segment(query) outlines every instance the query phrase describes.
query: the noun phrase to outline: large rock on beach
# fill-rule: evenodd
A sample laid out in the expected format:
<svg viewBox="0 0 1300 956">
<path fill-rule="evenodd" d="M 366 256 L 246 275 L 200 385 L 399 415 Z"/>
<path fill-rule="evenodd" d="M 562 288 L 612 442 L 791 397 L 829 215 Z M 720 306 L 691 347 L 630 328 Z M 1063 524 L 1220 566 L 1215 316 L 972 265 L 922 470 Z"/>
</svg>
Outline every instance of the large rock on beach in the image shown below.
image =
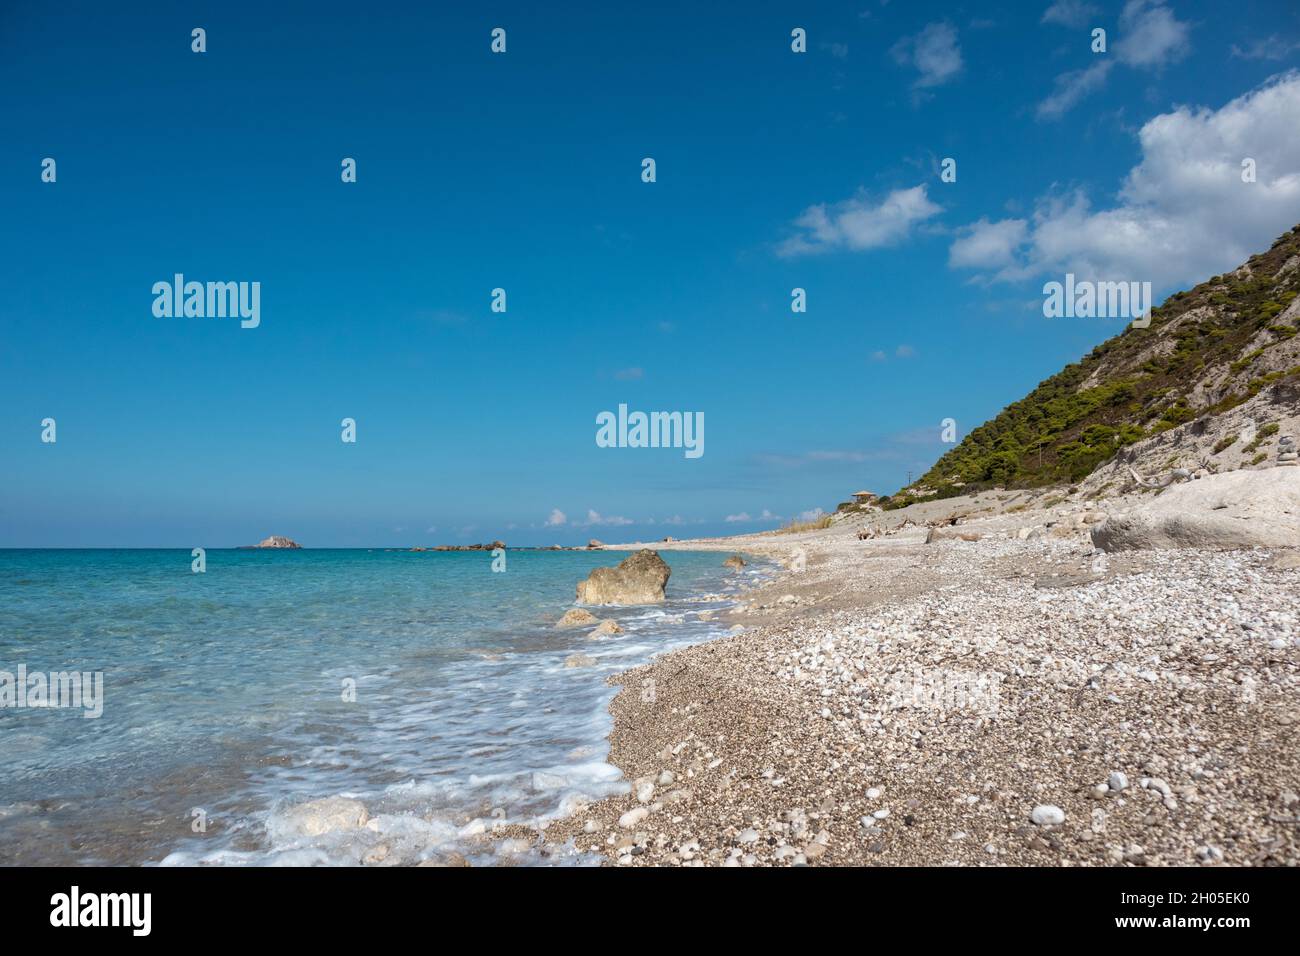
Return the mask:
<svg viewBox="0 0 1300 956">
<path fill-rule="evenodd" d="M 949 532 L 941 531 L 936 528 L 931 528 L 927 534 L 925 541 L 926 544 L 942 541 L 952 541 L 959 540 L 969 542 L 979 541 L 981 538 L 981 534 L 970 532 Z"/>
<path fill-rule="evenodd" d="M 1193 548 L 1224 549 L 1297 546 L 1300 542 L 1300 469 L 1274 468 L 1260 471 L 1233 471 L 1167 487 L 1160 495 L 1133 508 L 1125 514 L 1113 516 L 1092 528 L 1091 537 L 1095 547 L 1108 551 L 1144 549 Z"/>
<path fill-rule="evenodd" d="M 578 583 L 576 594 L 578 603 L 591 605 L 610 604 L 644 604 L 661 603 L 665 597 L 665 589 L 671 570 L 654 550 L 643 549 L 630 556 L 614 568 L 604 567 L 593 570 L 586 580 Z"/>
</svg>

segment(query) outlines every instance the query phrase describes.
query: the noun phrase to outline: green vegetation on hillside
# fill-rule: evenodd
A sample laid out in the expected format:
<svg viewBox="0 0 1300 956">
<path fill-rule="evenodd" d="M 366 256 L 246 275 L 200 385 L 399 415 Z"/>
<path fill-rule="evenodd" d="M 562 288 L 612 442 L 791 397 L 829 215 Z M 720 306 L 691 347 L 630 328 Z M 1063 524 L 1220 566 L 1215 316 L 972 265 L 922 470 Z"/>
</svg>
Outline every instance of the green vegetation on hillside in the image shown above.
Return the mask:
<svg viewBox="0 0 1300 956">
<path fill-rule="evenodd" d="M 1277 372 L 1252 374 L 1251 368 L 1270 346 L 1296 335 L 1297 328 L 1274 321 L 1295 297 L 1300 270 L 1293 270 L 1283 282 L 1293 287 L 1280 292 L 1277 274 L 1289 258 L 1300 253 L 1299 225 L 1273 243 L 1271 250 L 1248 260 L 1249 274 L 1217 276 L 1191 290 L 1174 294 L 1152 312 L 1152 324 L 1146 329 L 1127 328 L 1037 386 L 1031 393 L 967 435 L 914 484 L 883 502 L 886 507 L 901 507 L 919 500 L 949 497 L 992 486 L 1031 487 L 1080 481 L 1123 447 L 1206 414 L 1216 414 L 1238 405 L 1277 380 L 1300 377 L 1300 366 Z M 1229 368 L 1231 381 L 1213 406 L 1195 407 L 1191 393 L 1208 370 L 1220 365 Z M 1246 352 L 1263 329 L 1271 333 L 1271 341 Z"/>
</svg>

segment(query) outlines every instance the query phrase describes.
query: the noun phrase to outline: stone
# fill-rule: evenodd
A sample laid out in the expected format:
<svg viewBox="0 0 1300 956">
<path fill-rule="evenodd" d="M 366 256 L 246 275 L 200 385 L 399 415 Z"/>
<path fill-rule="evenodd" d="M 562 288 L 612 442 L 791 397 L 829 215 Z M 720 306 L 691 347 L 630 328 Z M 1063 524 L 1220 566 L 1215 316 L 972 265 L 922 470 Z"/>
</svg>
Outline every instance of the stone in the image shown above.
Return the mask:
<svg viewBox="0 0 1300 956">
<path fill-rule="evenodd" d="M 1127 789 L 1130 784 L 1126 775 L 1118 770 L 1109 774 L 1107 785 L 1110 790 L 1118 792 Z"/>
<path fill-rule="evenodd" d="M 1300 538 L 1300 475 L 1289 469 L 1273 469 L 1250 471 L 1243 470 L 1208 476 L 1199 481 L 1172 485 L 1155 498 L 1140 504 L 1126 514 L 1113 516 L 1091 529 L 1093 545 L 1108 552 L 1139 549 L 1199 548 L 1220 549 L 1293 546 Z"/>
<path fill-rule="evenodd" d="M 1032 811 L 1030 815 L 1031 822 L 1040 826 L 1064 824 L 1066 816 L 1062 809 L 1054 805 L 1038 805 Z"/>
<path fill-rule="evenodd" d="M 360 801 L 343 797 L 329 797 L 301 804 L 289 810 L 287 816 L 290 826 L 306 836 L 318 836 L 335 831 L 362 828 L 369 820 L 368 811 Z"/>
<path fill-rule="evenodd" d="M 927 544 L 942 541 L 959 540 L 969 542 L 979 541 L 982 537 L 980 534 L 971 532 L 944 532 L 932 527 L 928 533 L 925 542 Z"/>
<path fill-rule="evenodd" d="M 363 864 L 368 865 L 375 865 L 382 862 L 387 859 L 390 853 L 390 848 L 385 844 L 379 844 L 367 852 L 362 859 Z"/>
<path fill-rule="evenodd" d="M 566 628 L 584 626 L 595 623 L 599 620 L 590 612 L 582 608 L 571 608 L 556 623 L 555 628 Z"/>
<path fill-rule="evenodd" d="M 589 549 L 600 549 L 604 547 L 604 543 L 594 538 L 589 540 L 587 547 Z"/>
<path fill-rule="evenodd" d="M 665 598 L 665 587 L 672 571 L 654 550 L 644 549 L 631 555 L 614 568 L 604 567 L 593 570 L 587 579 L 577 584 L 577 603 L 592 605 L 613 604 L 646 604 L 661 603 Z"/>
<path fill-rule="evenodd" d="M 730 568 L 737 569 L 743 568 L 745 565 L 743 558 L 739 555 L 733 555 L 724 560 L 723 565 Z"/>
<path fill-rule="evenodd" d="M 636 826 L 644 820 L 650 815 L 650 810 L 645 807 L 638 807 L 621 815 L 618 821 L 619 826 L 625 829 L 630 829 Z"/>
<path fill-rule="evenodd" d="M 574 668 L 587 667 L 596 664 L 596 659 L 587 655 L 579 654 L 573 654 L 565 658 L 564 663 L 564 668 Z"/>
<path fill-rule="evenodd" d="M 622 633 L 624 629 L 616 622 L 612 620 L 603 620 L 598 625 L 587 637 L 594 639 L 615 634 Z"/>
</svg>

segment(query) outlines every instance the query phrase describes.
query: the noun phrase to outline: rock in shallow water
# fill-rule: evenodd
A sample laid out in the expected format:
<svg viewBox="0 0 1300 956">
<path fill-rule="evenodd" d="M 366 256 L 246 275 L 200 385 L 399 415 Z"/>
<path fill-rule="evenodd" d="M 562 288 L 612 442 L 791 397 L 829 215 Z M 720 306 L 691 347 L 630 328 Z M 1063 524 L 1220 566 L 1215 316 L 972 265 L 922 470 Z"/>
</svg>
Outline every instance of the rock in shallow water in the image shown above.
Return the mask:
<svg viewBox="0 0 1300 956">
<path fill-rule="evenodd" d="M 661 603 L 665 598 L 665 587 L 672 571 L 654 550 L 644 549 L 631 555 L 614 568 L 604 567 L 593 570 L 587 579 L 577 585 L 576 597 L 579 603 L 592 605 L 611 604 L 642 604 Z"/>
<path fill-rule="evenodd" d="M 286 816 L 292 827 L 307 836 L 318 836 L 329 832 L 359 828 L 365 825 L 369 819 L 368 811 L 359 800 L 341 797 L 330 797 L 304 803 L 289 810 Z"/>
<path fill-rule="evenodd" d="M 556 623 L 555 628 L 566 628 L 590 625 L 597 622 L 597 618 L 587 610 L 580 608 L 571 608 Z"/>
<path fill-rule="evenodd" d="M 612 620 L 603 620 L 588 636 L 591 638 L 597 638 L 622 633 L 623 629 L 618 623 Z"/>
</svg>

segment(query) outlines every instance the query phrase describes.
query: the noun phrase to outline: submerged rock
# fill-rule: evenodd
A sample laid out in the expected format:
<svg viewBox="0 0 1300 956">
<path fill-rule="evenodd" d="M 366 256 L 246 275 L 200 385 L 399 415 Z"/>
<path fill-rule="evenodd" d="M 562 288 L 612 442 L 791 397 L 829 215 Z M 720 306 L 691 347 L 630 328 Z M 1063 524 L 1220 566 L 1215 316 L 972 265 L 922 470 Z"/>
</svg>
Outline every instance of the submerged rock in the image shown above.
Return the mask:
<svg viewBox="0 0 1300 956">
<path fill-rule="evenodd" d="M 1106 551 L 1142 549 L 1283 547 L 1300 543 L 1300 471 L 1287 468 L 1273 468 L 1260 471 L 1239 471 L 1207 476 L 1198 481 L 1171 486 L 1154 499 L 1142 503 L 1124 515 L 1112 516 L 1091 530 L 1093 545 Z"/>
<path fill-rule="evenodd" d="M 745 562 L 740 555 L 733 555 L 724 560 L 723 566 L 738 569 L 745 567 Z"/>
<path fill-rule="evenodd" d="M 623 629 L 618 623 L 612 620 L 603 620 L 588 636 L 591 638 L 597 638 L 615 634 L 622 633 Z"/>
<path fill-rule="evenodd" d="M 330 832 L 360 828 L 369 821 L 369 812 L 359 800 L 341 797 L 330 797 L 304 803 L 290 809 L 286 815 L 289 825 L 306 836 L 319 836 Z"/>
<path fill-rule="evenodd" d="M 582 608 L 571 608 L 556 623 L 555 628 L 564 628 L 584 626 L 596 623 L 598 619 L 588 611 Z"/>
<path fill-rule="evenodd" d="M 584 604 L 646 604 L 663 602 L 665 595 L 665 589 L 671 570 L 655 551 L 644 549 L 631 555 L 614 568 L 604 567 L 593 570 L 587 579 L 577 585 L 577 602 Z"/>
</svg>

